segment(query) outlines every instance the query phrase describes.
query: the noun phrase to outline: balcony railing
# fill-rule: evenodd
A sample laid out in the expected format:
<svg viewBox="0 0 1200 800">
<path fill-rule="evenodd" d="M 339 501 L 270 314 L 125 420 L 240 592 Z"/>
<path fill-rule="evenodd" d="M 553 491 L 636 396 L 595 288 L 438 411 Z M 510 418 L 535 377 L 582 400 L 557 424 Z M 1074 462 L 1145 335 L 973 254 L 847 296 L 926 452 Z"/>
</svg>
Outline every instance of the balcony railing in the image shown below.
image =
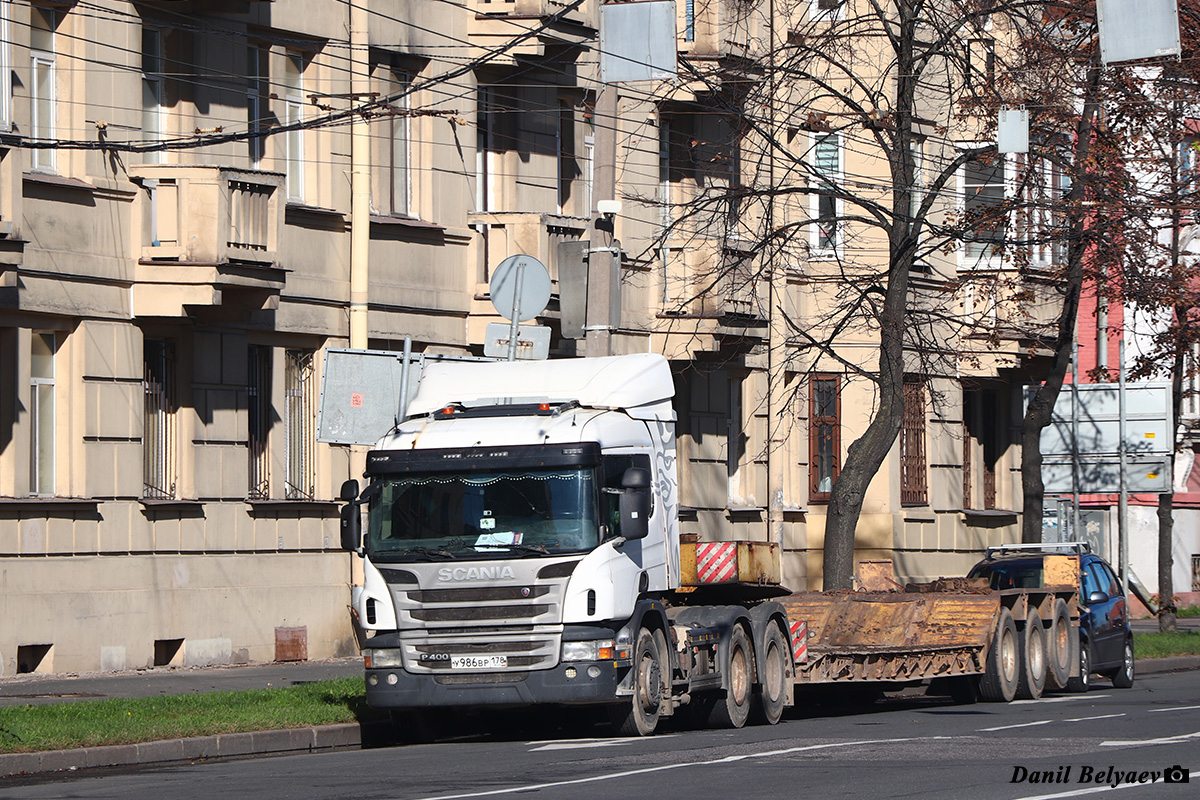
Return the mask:
<svg viewBox="0 0 1200 800">
<path fill-rule="evenodd" d="M 185 263 L 270 265 L 276 262 L 279 232 L 283 224 L 282 174 L 202 166 L 142 165 L 133 172 L 146 193 L 146 213 L 142 216 L 143 229 L 141 258 L 145 261 L 171 261 Z"/>
</svg>

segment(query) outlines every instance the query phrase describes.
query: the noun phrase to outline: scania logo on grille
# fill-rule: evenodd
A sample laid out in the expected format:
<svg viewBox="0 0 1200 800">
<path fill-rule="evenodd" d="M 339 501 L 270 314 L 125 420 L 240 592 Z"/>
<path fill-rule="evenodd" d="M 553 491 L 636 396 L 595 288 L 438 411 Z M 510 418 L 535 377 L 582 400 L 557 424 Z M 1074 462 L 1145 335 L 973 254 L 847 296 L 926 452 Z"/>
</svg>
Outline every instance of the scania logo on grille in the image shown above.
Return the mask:
<svg viewBox="0 0 1200 800">
<path fill-rule="evenodd" d="M 529 597 L 531 593 L 530 588 L 526 587 L 521 587 L 521 593 L 522 597 Z"/>
<path fill-rule="evenodd" d="M 469 581 L 515 579 L 514 570 L 509 566 L 474 566 L 470 567 L 440 568 L 437 573 L 439 581 Z"/>
</svg>

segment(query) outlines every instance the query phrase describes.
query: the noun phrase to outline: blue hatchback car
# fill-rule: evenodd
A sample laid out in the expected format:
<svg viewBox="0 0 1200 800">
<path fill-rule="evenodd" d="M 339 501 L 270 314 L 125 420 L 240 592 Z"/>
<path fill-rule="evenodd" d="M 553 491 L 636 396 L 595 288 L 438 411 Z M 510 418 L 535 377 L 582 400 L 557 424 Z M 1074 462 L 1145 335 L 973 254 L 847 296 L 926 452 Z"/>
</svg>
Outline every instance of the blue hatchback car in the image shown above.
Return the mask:
<svg viewBox="0 0 1200 800">
<path fill-rule="evenodd" d="M 1105 560 L 1091 552 L 1088 543 L 1059 543 L 1043 545 L 1011 545 L 987 549 L 987 557 L 972 568 L 967 577 L 987 578 L 992 589 L 1034 588 L 1043 586 L 1043 557 L 1047 554 L 1076 553 L 1080 559 L 1079 593 L 1080 601 L 1080 677 L 1070 679 L 1066 688 L 1070 691 L 1084 692 L 1090 688 L 1091 676 L 1097 674 L 1110 678 L 1115 688 L 1130 688 L 1134 681 L 1134 660 L 1133 639 L 1126 599 L 1115 571 Z"/>
</svg>

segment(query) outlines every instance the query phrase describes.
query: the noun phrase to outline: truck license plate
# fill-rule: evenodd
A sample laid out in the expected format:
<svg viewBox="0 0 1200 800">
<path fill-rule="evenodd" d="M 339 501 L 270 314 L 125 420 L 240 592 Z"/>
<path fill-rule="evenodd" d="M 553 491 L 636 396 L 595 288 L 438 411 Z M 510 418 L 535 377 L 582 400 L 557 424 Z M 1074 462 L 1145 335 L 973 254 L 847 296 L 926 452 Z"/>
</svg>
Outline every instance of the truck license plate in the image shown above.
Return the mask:
<svg viewBox="0 0 1200 800">
<path fill-rule="evenodd" d="M 503 655 L 490 655 L 488 656 L 461 656 L 451 657 L 451 669 L 502 669 L 507 667 L 507 656 Z"/>
</svg>

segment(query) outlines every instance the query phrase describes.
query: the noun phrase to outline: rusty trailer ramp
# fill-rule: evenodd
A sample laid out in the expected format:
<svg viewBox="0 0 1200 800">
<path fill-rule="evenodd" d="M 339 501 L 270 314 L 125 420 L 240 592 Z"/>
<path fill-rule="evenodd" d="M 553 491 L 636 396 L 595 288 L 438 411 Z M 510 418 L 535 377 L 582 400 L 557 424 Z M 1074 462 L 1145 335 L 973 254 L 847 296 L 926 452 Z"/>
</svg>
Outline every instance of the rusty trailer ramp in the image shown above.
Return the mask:
<svg viewBox="0 0 1200 800">
<path fill-rule="evenodd" d="M 807 662 L 797 665 L 797 684 L 851 681 L 905 681 L 982 673 L 987 649 L 1001 606 L 1000 594 L 992 590 L 977 591 L 945 591 L 825 593 L 811 592 L 793 594 L 780 599 L 790 619 L 806 621 L 809 633 Z"/>
</svg>

